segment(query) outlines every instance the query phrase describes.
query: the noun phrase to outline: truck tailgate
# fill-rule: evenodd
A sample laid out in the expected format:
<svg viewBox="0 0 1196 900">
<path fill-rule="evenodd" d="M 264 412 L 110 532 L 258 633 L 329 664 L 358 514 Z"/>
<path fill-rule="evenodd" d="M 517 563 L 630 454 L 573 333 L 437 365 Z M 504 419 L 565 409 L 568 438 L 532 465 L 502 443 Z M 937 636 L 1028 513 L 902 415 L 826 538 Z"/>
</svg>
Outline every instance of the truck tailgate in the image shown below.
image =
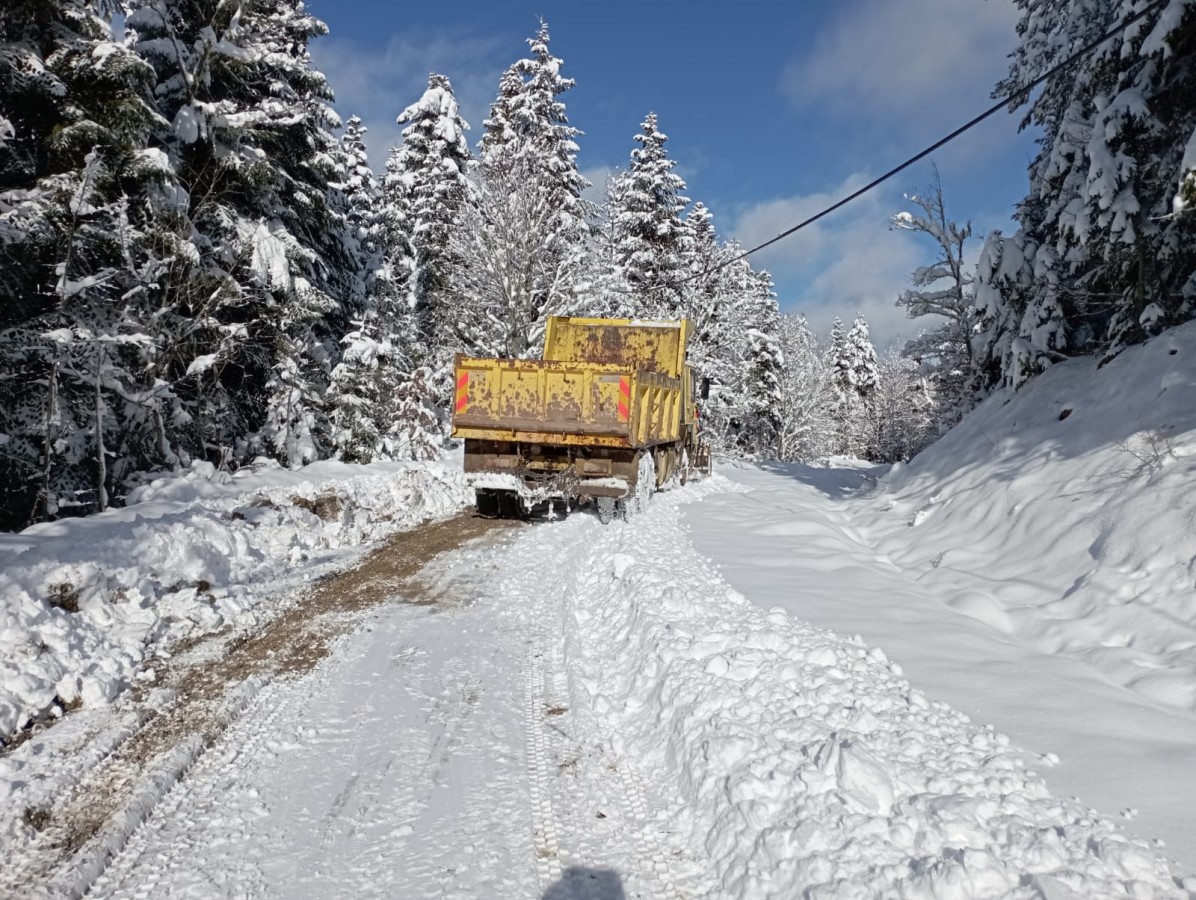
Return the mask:
<svg viewBox="0 0 1196 900">
<path fill-rule="evenodd" d="M 513 438 L 496 432 L 555 435 L 630 437 L 632 372 L 617 364 L 532 360 L 486 359 L 458 357 L 455 368 L 454 434 L 460 437 Z"/>
</svg>

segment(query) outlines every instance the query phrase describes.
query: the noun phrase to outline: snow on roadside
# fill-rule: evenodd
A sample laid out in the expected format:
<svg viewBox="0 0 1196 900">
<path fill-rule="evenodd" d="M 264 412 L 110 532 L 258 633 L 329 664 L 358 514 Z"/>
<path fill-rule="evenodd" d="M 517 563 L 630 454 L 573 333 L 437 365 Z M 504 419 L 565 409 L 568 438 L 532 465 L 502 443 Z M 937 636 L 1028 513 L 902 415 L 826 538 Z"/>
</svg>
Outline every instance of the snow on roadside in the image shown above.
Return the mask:
<svg viewBox="0 0 1196 900">
<path fill-rule="evenodd" d="M 108 704 L 137 678 L 153 678 L 142 664 L 158 649 L 230 626 L 247 629 L 257 626 L 281 600 L 261 587 L 298 569 L 312 577 L 355 548 L 430 517 L 451 513 L 466 504 L 472 494 L 455 463 L 352 465 L 323 461 L 295 471 L 272 467 L 247 469 L 230 476 L 200 462 L 183 475 L 160 479 L 141 487 L 128 506 L 90 517 L 36 525 L 18 534 L 0 536 L 0 744 L 32 721 L 61 715 L 64 708 Z"/>
<path fill-rule="evenodd" d="M 732 897 L 790 897 L 798 884 L 806 897 L 1183 897 L 1159 856 L 1074 801 L 1059 800 L 1024 765 L 1005 737 L 915 690 L 880 650 L 752 604 L 729 586 L 691 546 L 681 524 L 676 500 L 729 489 L 718 476 L 679 495 L 658 497 L 648 514 L 627 526 L 617 525 L 586 546 L 564 597 L 565 655 L 575 710 L 590 710 L 594 736 L 614 734 L 614 755 L 650 768 L 653 782 L 670 785 L 674 801 L 667 817 L 710 855 L 723 891 Z"/>
<path fill-rule="evenodd" d="M 1196 713 L 1196 400 L 1196 324 L 1176 327 L 1100 366 L 1092 356 L 1056 365 L 1018 391 L 994 395 L 938 442 L 884 478 L 875 501 L 859 511 L 858 526 L 877 549 L 953 602 L 960 611 L 1043 652 L 1076 657 L 1111 680 L 1157 703 Z"/>
</svg>

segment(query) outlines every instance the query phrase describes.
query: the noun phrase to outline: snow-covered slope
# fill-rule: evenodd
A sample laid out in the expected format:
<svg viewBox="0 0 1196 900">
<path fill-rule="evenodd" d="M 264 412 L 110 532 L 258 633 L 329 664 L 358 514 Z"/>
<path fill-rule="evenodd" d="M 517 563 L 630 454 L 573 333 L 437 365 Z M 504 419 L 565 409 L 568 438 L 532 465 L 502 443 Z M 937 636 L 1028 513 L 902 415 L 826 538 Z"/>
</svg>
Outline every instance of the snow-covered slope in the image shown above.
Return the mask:
<svg viewBox="0 0 1196 900">
<path fill-rule="evenodd" d="M 345 566 L 348 552 L 401 527 L 460 508 L 470 497 L 458 464 L 376 464 L 363 467 L 323 461 L 295 471 L 276 468 L 245 469 L 231 476 L 200 462 L 185 474 L 146 484 L 129 506 L 83 519 L 61 520 L 0 537 L 0 742 L 7 739 L 33 719 L 61 715 L 64 708 L 109 703 L 136 678 L 143 661 L 158 647 L 227 627 L 252 628 L 273 612 L 283 588 L 301 585 L 336 565 Z"/>
<path fill-rule="evenodd" d="M 888 470 L 863 464 L 722 469 L 750 492 L 721 495 L 685 509 L 695 543 L 752 602 L 845 634 L 858 634 L 898 663 L 914 686 L 1010 736 L 1058 795 L 1077 796 L 1106 816 L 1119 816 L 1127 832 L 1158 844 L 1187 874 L 1196 869 L 1196 805 L 1188 785 L 1196 768 L 1196 520 L 1196 327 L 1189 325 L 1127 352 L 1098 370 L 1094 359 L 1059 365 L 1016 393 L 995 396 L 909 465 Z"/>
<path fill-rule="evenodd" d="M 910 463 L 887 474 L 868 536 L 902 568 L 918 570 L 923 583 L 951 588 L 957 609 L 1042 651 L 1072 655 L 1116 682 L 1160 704 L 1196 712 L 1196 323 L 1189 323 L 1143 346 L 1128 350 L 1100 369 L 1094 359 L 1079 359 L 1053 368 L 1017 393 L 992 397 L 949 434 Z"/>
</svg>

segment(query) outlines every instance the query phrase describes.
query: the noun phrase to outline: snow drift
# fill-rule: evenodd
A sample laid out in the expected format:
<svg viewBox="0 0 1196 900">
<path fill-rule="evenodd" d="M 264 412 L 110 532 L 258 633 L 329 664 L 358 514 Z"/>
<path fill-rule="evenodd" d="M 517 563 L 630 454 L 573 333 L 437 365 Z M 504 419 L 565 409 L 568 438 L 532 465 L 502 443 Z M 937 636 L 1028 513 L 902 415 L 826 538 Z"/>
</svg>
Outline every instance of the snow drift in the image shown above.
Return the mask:
<svg viewBox="0 0 1196 900">
<path fill-rule="evenodd" d="M 471 494 L 456 466 L 449 464 L 376 464 L 362 467 L 324 461 L 295 471 L 273 468 L 245 469 L 231 476 L 199 462 L 183 475 L 156 480 L 138 489 L 127 507 L 83 519 L 61 520 L 0 537 L 0 742 L 8 739 L 34 720 L 61 715 L 65 709 L 109 703 L 136 678 L 146 658 L 182 639 L 211 633 L 227 627 L 253 628 L 279 607 L 281 590 L 295 589 L 335 564 L 345 565 L 346 553 L 395 530 L 463 507 Z"/>
<path fill-rule="evenodd" d="M 1164 862 L 1146 843 L 1133 840 L 1077 802 L 1055 798 L 1003 736 L 913 688 L 880 649 L 797 620 L 779 609 L 763 610 L 726 584 L 688 542 L 673 502 L 661 501 L 634 527 L 619 527 L 593 542 L 564 593 L 565 657 L 575 709 L 588 711 L 593 733 L 611 742 L 613 756 L 650 769 L 652 782 L 671 787 L 667 820 L 709 854 L 723 894 L 735 897 L 790 897 L 798 884 L 804 897 L 1180 897 Z M 715 478 L 686 495 L 726 490 L 727 481 Z"/>
<path fill-rule="evenodd" d="M 1196 323 L 1187 323 L 1102 365 L 1090 357 L 1057 365 L 1016 392 L 996 394 L 907 466 L 895 466 L 881 484 L 882 497 L 857 521 L 878 549 L 905 569 L 919 572 L 921 581 L 957 598 L 958 609 L 1042 651 L 1071 655 L 1153 702 L 1196 712 Z"/>
</svg>

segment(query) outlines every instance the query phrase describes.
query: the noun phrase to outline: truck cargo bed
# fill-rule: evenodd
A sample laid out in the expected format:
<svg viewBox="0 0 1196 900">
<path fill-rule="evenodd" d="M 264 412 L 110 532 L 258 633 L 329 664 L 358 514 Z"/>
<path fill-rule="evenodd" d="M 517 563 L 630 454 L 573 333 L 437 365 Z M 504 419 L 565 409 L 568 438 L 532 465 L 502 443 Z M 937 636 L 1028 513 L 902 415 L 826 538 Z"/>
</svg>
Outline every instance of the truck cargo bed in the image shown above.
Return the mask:
<svg viewBox="0 0 1196 900">
<path fill-rule="evenodd" d="M 455 368 L 456 386 L 453 435 L 463 438 L 636 448 L 679 439 L 682 380 L 657 373 L 633 371 L 619 364 L 541 360 L 486 359 L 458 357 Z"/>
</svg>

